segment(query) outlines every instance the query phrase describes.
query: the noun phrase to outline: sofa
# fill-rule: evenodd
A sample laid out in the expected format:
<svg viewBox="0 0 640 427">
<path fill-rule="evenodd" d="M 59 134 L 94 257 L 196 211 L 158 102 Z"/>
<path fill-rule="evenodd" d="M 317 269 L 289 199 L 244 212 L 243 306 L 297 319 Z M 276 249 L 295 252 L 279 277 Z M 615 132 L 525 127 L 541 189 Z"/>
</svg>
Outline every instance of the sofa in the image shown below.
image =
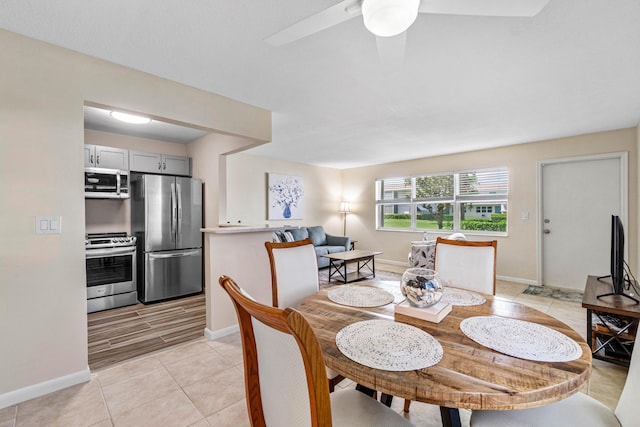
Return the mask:
<svg viewBox="0 0 640 427">
<path fill-rule="evenodd" d="M 314 246 L 317 258 L 318 268 L 329 267 L 329 259 L 321 256 L 326 254 L 349 251 L 351 243 L 349 236 L 336 236 L 326 233 L 322 226 L 313 226 L 311 227 L 302 227 L 292 228 L 274 232 L 274 241 L 279 242 L 295 241 L 302 240 L 306 238 L 310 238 Z"/>
</svg>

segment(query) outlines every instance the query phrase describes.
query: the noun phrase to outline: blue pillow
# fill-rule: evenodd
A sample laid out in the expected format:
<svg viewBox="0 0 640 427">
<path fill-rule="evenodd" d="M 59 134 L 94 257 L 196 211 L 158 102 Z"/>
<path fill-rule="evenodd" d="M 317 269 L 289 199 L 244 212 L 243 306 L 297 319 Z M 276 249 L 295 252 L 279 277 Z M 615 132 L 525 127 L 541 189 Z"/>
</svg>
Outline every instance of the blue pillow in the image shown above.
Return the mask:
<svg viewBox="0 0 640 427">
<path fill-rule="evenodd" d="M 322 226 L 315 226 L 313 227 L 308 227 L 308 234 L 311 239 L 314 246 L 322 246 L 327 244 L 326 234 Z"/>
<path fill-rule="evenodd" d="M 309 235 L 307 228 L 303 227 L 302 228 L 298 228 L 289 230 L 286 231 L 290 232 L 296 242 L 307 238 Z"/>
</svg>

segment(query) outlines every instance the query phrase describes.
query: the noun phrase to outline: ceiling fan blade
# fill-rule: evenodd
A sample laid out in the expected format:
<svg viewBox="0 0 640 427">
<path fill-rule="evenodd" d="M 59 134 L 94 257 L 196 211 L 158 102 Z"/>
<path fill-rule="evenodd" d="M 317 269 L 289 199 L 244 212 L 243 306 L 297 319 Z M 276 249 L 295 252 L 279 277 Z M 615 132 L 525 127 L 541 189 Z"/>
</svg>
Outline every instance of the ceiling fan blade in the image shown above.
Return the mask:
<svg viewBox="0 0 640 427">
<path fill-rule="evenodd" d="M 324 10 L 308 17 L 264 39 L 269 44 L 276 46 L 280 46 L 289 43 L 331 27 L 357 16 L 361 15 L 360 0 L 345 0 Z"/>
<path fill-rule="evenodd" d="M 386 71 L 393 71 L 397 70 L 403 66 L 405 57 L 406 39 L 407 33 L 406 31 L 393 37 L 376 37 L 376 42 L 379 59 L 382 66 Z"/>
<path fill-rule="evenodd" d="M 531 17 L 536 15 L 545 7 L 549 0 L 421 0 L 419 11 L 421 13 L 446 14 L 489 16 Z"/>
</svg>

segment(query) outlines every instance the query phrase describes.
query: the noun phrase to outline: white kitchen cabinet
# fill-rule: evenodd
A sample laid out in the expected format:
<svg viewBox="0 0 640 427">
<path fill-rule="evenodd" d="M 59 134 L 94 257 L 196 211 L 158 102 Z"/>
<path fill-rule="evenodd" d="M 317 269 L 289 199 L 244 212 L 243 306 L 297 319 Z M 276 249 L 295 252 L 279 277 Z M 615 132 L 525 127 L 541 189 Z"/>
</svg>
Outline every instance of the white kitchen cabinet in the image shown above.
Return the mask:
<svg viewBox="0 0 640 427">
<path fill-rule="evenodd" d="M 84 144 L 84 159 L 85 167 L 96 167 L 129 171 L 129 150 L 112 147 L 88 144 Z"/>
<path fill-rule="evenodd" d="M 173 175 L 178 175 L 191 176 L 191 159 L 187 157 L 166 155 L 163 155 L 162 158 L 163 164 L 163 168 L 162 173 Z"/>
<path fill-rule="evenodd" d="M 187 157 L 160 154 L 156 153 L 134 151 L 130 151 L 129 156 L 130 170 L 136 172 L 155 173 L 172 175 L 191 176 L 191 159 Z"/>
</svg>

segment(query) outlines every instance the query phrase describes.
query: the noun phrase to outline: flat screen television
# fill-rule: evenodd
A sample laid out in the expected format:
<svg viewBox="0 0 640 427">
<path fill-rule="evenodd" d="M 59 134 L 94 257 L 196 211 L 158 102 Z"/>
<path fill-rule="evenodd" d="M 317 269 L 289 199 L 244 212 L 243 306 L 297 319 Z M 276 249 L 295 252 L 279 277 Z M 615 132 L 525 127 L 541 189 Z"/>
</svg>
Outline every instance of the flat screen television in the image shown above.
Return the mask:
<svg viewBox="0 0 640 427">
<path fill-rule="evenodd" d="M 616 215 L 612 215 L 611 236 L 611 259 L 610 270 L 613 287 L 613 293 L 619 295 L 624 294 L 624 243 L 624 229 L 620 217 Z"/>
<path fill-rule="evenodd" d="M 610 275 L 597 278 L 600 279 L 611 277 L 612 287 L 612 292 L 596 296 L 599 298 L 612 295 L 621 295 L 630 299 L 636 302 L 636 304 L 640 303 L 638 300 L 624 292 L 626 283 L 624 253 L 624 228 L 619 216 L 612 214 L 611 221 Z"/>
</svg>

